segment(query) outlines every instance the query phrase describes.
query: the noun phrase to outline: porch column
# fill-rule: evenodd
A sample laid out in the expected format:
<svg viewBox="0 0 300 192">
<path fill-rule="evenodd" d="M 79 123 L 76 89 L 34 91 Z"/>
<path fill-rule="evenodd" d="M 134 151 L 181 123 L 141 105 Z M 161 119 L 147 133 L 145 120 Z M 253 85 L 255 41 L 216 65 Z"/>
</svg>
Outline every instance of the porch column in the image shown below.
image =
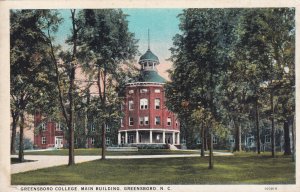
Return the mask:
<svg viewBox="0 0 300 192">
<path fill-rule="evenodd" d="M 152 142 L 152 130 L 150 130 L 150 145 Z"/>
<path fill-rule="evenodd" d="M 128 134 L 126 130 L 125 132 L 125 144 L 129 143 L 128 142 Z"/>
<path fill-rule="evenodd" d="M 118 132 L 118 145 L 122 144 L 121 143 L 121 134 L 122 133 Z"/>
<path fill-rule="evenodd" d="M 166 143 L 165 140 L 165 131 L 163 131 L 163 143 L 165 144 Z"/>
<path fill-rule="evenodd" d="M 180 142 L 180 133 L 178 131 L 177 136 L 177 143 L 179 146 Z"/>
<path fill-rule="evenodd" d="M 173 146 L 175 143 L 175 132 L 173 132 L 172 141 Z"/>
<path fill-rule="evenodd" d="M 136 134 L 136 143 L 139 143 L 139 134 L 137 129 Z"/>
</svg>

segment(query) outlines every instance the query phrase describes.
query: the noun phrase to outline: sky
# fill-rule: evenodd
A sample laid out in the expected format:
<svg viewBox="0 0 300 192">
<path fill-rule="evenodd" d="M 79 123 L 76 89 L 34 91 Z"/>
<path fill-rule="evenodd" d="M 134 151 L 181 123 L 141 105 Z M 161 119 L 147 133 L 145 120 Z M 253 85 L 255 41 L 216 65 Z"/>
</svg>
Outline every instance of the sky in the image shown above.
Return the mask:
<svg viewBox="0 0 300 192">
<path fill-rule="evenodd" d="M 150 32 L 150 48 L 153 53 L 157 55 L 160 61 L 160 65 L 157 67 L 159 72 L 164 78 L 168 79 L 168 75 L 165 71 L 171 67 L 170 61 L 166 61 L 171 55 L 169 50 L 173 44 L 172 40 L 175 35 L 180 32 L 178 27 L 179 23 L 179 19 L 177 17 L 182 11 L 182 9 L 122 9 L 124 13 L 128 15 L 127 19 L 129 22 L 129 30 L 135 34 L 135 38 L 139 40 L 138 45 L 140 54 L 144 54 L 148 48 L 148 28 Z M 57 34 L 57 42 L 63 44 L 66 38 L 66 35 L 70 33 L 71 24 L 70 15 L 70 10 L 61 10 L 60 13 L 64 19 L 64 23 L 60 28 Z"/>
</svg>

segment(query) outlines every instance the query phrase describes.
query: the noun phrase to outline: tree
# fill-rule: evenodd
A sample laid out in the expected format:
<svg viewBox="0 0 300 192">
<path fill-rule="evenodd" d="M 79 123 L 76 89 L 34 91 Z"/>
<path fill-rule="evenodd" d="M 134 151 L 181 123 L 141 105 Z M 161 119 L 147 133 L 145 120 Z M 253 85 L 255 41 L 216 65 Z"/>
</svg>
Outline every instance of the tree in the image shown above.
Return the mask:
<svg viewBox="0 0 300 192">
<path fill-rule="evenodd" d="M 10 37 L 11 43 L 10 51 L 11 87 L 10 91 L 11 97 L 11 112 L 13 121 L 12 128 L 12 135 L 11 152 L 14 153 L 14 143 L 17 124 L 19 119 L 20 130 L 19 155 L 19 161 L 24 161 L 23 144 L 23 138 L 25 122 L 25 113 L 31 113 L 33 107 L 37 107 L 42 101 L 38 99 L 39 95 L 43 92 L 45 88 L 51 86 L 51 83 L 47 80 L 52 78 L 52 69 L 47 66 L 49 59 L 46 51 L 47 41 L 44 36 L 41 25 L 41 17 L 43 17 L 43 10 L 12 10 L 10 19 L 11 23 Z"/>
<path fill-rule="evenodd" d="M 136 40 L 134 38 L 134 34 L 128 31 L 128 22 L 126 19 L 126 15 L 123 14 L 122 10 L 116 9 L 102 9 L 98 10 L 83 10 L 80 15 L 80 19 L 84 27 L 80 34 L 81 58 L 87 65 L 84 71 L 91 74 L 95 77 L 97 84 L 99 96 L 99 101 L 98 105 L 101 109 L 102 115 L 102 159 L 105 159 L 105 151 L 106 145 L 105 141 L 106 137 L 105 128 L 108 121 L 108 113 L 107 108 L 110 104 L 107 97 L 108 93 L 108 86 L 113 83 L 118 84 L 117 80 L 120 74 L 121 64 L 126 64 L 126 62 L 133 59 L 137 52 Z M 96 70 L 91 70 L 92 66 L 96 66 Z"/>
</svg>

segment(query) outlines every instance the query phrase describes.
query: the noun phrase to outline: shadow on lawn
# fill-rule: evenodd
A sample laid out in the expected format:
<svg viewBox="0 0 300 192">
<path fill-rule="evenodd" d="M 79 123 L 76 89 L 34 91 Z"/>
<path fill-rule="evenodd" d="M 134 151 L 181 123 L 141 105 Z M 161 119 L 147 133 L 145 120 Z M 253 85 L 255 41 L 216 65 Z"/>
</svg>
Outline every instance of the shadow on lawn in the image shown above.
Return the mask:
<svg viewBox="0 0 300 192">
<path fill-rule="evenodd" d="M 21 161 L 17 158 L 11 158 L 11 164 L 13 164 L 24 163 L 38 161 L 36 160 L 24 160 L 23 162 L 19 162 Z"/>
</svg>

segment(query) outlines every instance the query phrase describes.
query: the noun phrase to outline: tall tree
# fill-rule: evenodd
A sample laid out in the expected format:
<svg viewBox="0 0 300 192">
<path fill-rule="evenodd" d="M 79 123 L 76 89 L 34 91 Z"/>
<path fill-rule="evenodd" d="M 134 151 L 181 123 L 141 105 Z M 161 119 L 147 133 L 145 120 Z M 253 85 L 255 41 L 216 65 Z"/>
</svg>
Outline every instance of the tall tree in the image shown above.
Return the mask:
<svg viewBox="0 0 300 192">
<path fill-rule="evenodd" d="M 33 106 L 38 107 L 41 101 L 37 98 L 40 94 L 49 83 L 48 79 L 50 79 L 52 74 L 51 71 L 52 69 L 47 66 L 49 59 L 46 52 L 47 40 L 44 36 L 43 32 L 42 21 L 44 11 L 40 10 L 12 10 L 10 18 L 11 23 L 10 34 L 10 62 L 11 80 L 10 78 L 11 87 L 10 91 L 11 97 L 11 111 L 13 120 L 12 131 L 12 135 L 11 152 L 14 152 L 14 140 L 17 122 L 20 118 L 19 126 L 20 124 L 19 160 L 24 161 L 23 145 L 23 141 L 25 122 L 25 117 L 26 113 L 30 113 Z"/>
<path fill-rule="evenodd" d="M 108 120 L 108 115 L 107 107 L 108 105 L 107 94 L 109 83 L 119 83 L 114 80 L 116 80 L 120 71 L 121 64 L 126 64 L 126 62 L 133 59 L 137 52 L 137 45 L 136 47 L 137 40 L 134 39 L 134 34 L 128 31 L 128 21 L 126 20 L 126 16 L 120 9 L 101 9 L 97 10 L 83 10 L 80 15 L 80 19 L 84 27 L 80 34 L 80 43 L 82 54 L 82 59 L 88 64 L 85 71 L 93 74 L 97 82 L 99 97 L 99 102 L 98 106 L 101 108 L 102 116 L 102 159 L 105 159 L 106 137 L 105 131 Z M 97 70 L 90 70 L 94 65 Z M 111 78 L 112 82 L 109 82 Z"/>
</svg>

